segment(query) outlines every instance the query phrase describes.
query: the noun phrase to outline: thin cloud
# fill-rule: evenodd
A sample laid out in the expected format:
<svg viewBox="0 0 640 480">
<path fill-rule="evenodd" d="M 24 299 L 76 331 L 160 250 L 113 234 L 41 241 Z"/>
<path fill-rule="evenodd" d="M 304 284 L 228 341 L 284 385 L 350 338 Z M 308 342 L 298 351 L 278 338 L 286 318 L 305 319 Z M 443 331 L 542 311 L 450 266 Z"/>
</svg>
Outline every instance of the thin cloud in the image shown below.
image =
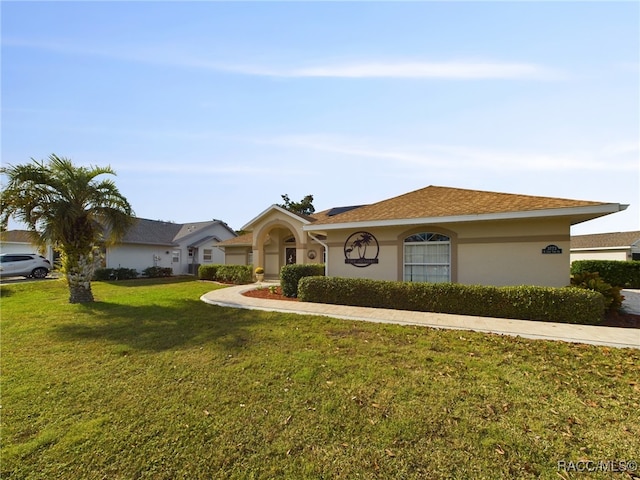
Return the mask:
<svg viewBox="0 0 640 480">
<path fill-rule="evenodd" d="M 376 78 L 405 79 L 454 79 L 463 80 L 506 79 L 558 80 L 566 77 L 565 73 L 549 67 L 532 63 L 473 60 L 454 60 L 442 62 L 419 60 L 399 61 L 395 60 L 371 61 L 352 60 L 348 62 L 338 63 L 318 61 L 314 64 L 304 66 L 290 65 L 268 65 L 250 62 L 242 63 L 230 63 L 214 60 L 185 51 L 178 50 L 173 46 L 166 48 L 137 48 L 124 47 L 120 49 L 106 48 L 94 48 L 51 41 L 46 43 L 17 39 L 3 39 L 3 46 L 41 49 L 67 55 L 98 56 L 123 61 L 184 68 L 190 68 L 243 75 L 282 78 L 338 78 L 353 79 Z"/>
<path fill-rule="evenodd" d="M 534 64 L 518 63 L 463 61 L 451 61 L 449 62 L 393 62 L 361 63 L 338 65 L 329 65 L 293 70 L 289 73 L 290 76 L 305 77 L 371 78 L 397 78 L 420 79 L 516 79 L 535 78 L 539 79 L 556 77 L 560 76 L 548 68 Z"/>
<path fill-rule="evenodd" d="M 320 135 L 298 135 L 296 136 L 284 136 L 264 141 L 284 147 L 300 148 L 373 160 L 394 160 L 398 165 L 426 167 L 436 167 L 442 170 L 450 168 L 457 169 L 461 168 L 503 171 L 556 171 L 563 170 L 618 171 L 627 172 L 638 171 L 637 156 L 638 149 L 636 144 L 630 143 L 603 146 L 598 154 L 587 152 L 554 153 L 530 151 L 511 151 L 450 145 L 428 144 L 398 149 L 372 140 Z"/>
</svg>

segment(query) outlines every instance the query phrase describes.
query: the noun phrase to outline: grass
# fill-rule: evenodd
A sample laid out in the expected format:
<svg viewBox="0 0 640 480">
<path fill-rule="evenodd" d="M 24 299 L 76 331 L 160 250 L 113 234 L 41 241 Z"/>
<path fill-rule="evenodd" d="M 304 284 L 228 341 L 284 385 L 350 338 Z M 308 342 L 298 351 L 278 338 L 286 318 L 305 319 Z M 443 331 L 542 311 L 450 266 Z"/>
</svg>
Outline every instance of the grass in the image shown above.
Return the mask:
<svg viewBox="0 0 640 480">
<path fill-rule="evenodd" d="M 640 351 L 522 339 L 501 336 L 232 309 L 207 305 L 197 299 L 216 285 L 183 279 L 95 282 L 93 288 L 97 301 L 90 305 L 68 305 L 66 287 L 60 280 L 1 286 L 2 438 L 1 479 L 114 479 L 431 478 L 577 478 L 585 475 L 558 470 L 558 461 L 640 460 Z M 611 478 L 611 473 L 594 473 L 589 478 Z"/>
</svg>

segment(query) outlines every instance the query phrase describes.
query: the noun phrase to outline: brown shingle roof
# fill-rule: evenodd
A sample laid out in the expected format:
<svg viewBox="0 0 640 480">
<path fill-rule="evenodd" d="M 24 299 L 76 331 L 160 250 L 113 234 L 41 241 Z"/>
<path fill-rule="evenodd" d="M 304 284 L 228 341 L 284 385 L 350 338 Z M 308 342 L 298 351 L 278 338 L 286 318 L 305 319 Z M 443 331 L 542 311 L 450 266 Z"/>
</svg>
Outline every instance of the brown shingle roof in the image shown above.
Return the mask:
<svg viewBox="0 0 640 480">
<path fill-rule="evenodd" d="M 252 245 L 253 237 L 253 233 L 250 232 L 236 237 L 231 238 L 217 244 L 217 246 L 223 247 L 230 246 L 241 246 Z"/>
<path fill-rule="evenodd" d="M 315 225 L 404 219 L 429 218 L 504 213 L 603 205 L 606 203 L 599 202 L 492 192 L 433 186 L 428 187 L 376 203 L 364 206 L 330 217 L 324 212 L 316 217 Z"/>
<path fill-rule="evenodd" d="M 571 236 L 571 248 L 593 248 L 628 247 L 637 242 L 640 242 L 640 231 L 630 231 L 626 232 L 618 232 L 594 234 L 581 235 Z"/>
<path fill-rule="evenodd" d="M 32 243 L 31 232 L 24 230 L 10 230 L 8 231 L 0 232 L 0 240 L 3 242 L 28 243 Z"/>
</svg>

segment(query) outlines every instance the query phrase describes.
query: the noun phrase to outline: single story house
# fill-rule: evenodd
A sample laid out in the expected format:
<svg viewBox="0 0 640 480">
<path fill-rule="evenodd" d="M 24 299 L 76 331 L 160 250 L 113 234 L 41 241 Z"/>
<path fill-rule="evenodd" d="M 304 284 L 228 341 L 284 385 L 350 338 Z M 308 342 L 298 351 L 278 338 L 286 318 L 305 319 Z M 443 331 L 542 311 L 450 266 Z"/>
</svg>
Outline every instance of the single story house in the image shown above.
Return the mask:
<svg viewBox="0 0 640 480">
<path fill-rule="evenodd" d="M 236 237 L 236 233 L 227 224 L 220 220 L 180 224 L 176 223 L 136 218 L 134 223 L 119 243 L 106 249 L 105 264 L 107 268 L 134 268 L 139 271 L 152 266 L 172 268 L 174 275 L 197 273 L 198 265 L 207 263 L 220 264 L 225 264 L 224 252 L 215 247 L 222 241 Z"/>
<path fill-rule="evenodd" d="M 0 253 L 36 253 L 45 256 L 48 260 L 52 262 L 54 258 L 53 250 L 49 247 L 43 250 L 33 243 L 30 232 L 25 230 L 12 230 L 0 232 Z"/>
<path fill-rule="evenodd" d="M 623 261 L 634 260 L 640 260 L 640 231 L 629 231 L 625 232 L 619 232 L 579 235 L 572 236 L 570 253 L 571 261 L 580 260 L 619 260 Z"/>
<path fill-rule="evenodd" d="M 222 242 L 217 246 L 225 250 L 227 264 L 251 264 L 264 267 L 266 278 L 278 278 L 280 267 L 290 263 L 324 263 L 327 276 L 353 277 L 399 281 L 455 282 L 465 284 L 566 286 L 570 281 L 570 226 L 626 209 L 627 205 L 612 203 L 491 192 L 435 186 L 428 187 L 372 204 L 333 208 L 309 216 L 295 214 L 276 205 L 266 208 L 242 228 L 249 233 Z"/>
<path fill-rule="evenodd" d="M 236 237 L 236 233 L 227 224 L 220 220 L 180 224 L 176 223 L 137 218 L 119 243 L 106 247 L 103 252 L 105 256 L 104 266 L 108 268 L 132 268 L 141 272 L 146 268 L 154 266 L 171 268 L 174 275 L 197 273 L 197 269 L 200 264 L 225 264 L 225 253 L 216 247 L 220 242 Z M 30 242 L 28 232 L 20 231 L 3 232 L 1 247 L 3 253 L 20 251 L 26 253 L 37 252 L 37 247 Z M 48 258 L 53 261 L 53 252 L 49 249 Z"/>
</svg>

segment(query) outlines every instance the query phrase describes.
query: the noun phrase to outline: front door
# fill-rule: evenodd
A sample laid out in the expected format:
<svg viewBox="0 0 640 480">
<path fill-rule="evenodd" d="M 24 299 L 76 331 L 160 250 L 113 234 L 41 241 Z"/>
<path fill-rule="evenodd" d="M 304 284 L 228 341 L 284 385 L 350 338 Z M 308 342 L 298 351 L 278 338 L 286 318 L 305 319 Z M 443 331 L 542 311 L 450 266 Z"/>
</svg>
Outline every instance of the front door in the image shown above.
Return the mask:
<svg viewBox="0 0 640 480">
<path fill-rule="evenodd" d="M 296 248 L 292 247 L 286 247 L 285 250 L 285 261 L 286 265 L 295 264 L 296 262 Z"/>
</svg>

